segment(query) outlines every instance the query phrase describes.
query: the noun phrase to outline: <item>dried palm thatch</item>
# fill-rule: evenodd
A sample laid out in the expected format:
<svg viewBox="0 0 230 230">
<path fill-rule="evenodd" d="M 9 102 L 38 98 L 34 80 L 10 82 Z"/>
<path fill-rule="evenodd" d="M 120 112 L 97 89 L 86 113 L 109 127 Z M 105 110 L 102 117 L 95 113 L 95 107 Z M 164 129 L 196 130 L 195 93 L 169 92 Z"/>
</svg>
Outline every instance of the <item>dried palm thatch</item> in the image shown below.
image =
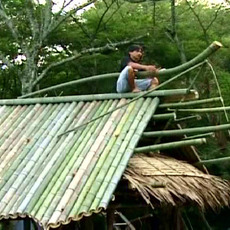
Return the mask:
<svg viewBox="0 0 230 230">
<path fill-rule="evenodd" d="M 175 159 L 164 156 L 157 155 L 154 157 L 149 157 L 142 154 L 138 154 L 131 158 L 128 166 L 124 174 L 124 178 L 128 180 L 132 189 L 137 189 L 146 202 L 153 207 L 160 205 L 171 205 L 175 206 L 189 203 L 198 205 L 203 210 L 210 207 L 215 210 L 223 206 L 229 206 L 230 202 L 230 183 L 218 177 L 206 174 L 203 173 L 193 166 L 185 162 L 179 161 Z"/>
</svg>

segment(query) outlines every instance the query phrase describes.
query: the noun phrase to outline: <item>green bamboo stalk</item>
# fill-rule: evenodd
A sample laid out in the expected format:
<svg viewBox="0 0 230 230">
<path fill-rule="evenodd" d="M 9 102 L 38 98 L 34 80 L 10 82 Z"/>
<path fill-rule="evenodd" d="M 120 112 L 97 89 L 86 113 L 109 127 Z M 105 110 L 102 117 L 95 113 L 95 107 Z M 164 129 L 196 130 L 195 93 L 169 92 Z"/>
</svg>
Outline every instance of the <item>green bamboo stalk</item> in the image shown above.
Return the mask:
<svg viewBox="0 0 230 230">
<path fill-rule="evenodd" d="M 172 130 L 155 131 L 151 132 L 144 132 L 142 136 L 145 137 L 151 137 L 174 136 L 187 134 L 204 133 L 211 132 L 215 131 L 222 130 L 230 129 L 230 124 L 222 124 L 224 125 L 212 126 L 199 127 L 193 128 L 180 129 Z"/>
<path fill-rule="evenodd" d="M 195 119 L 200 120 L 201 118 L 201 116 L 197 115 L 194 115 L 190 116 L 184 117 L 176 119 L 175 118 L 175 122 L 187 121 L 193 119 Z"/>
<path fill-rule="evenodd" d="M 153 91 L 150 90 L 146 92 L 134 93 L 118 93 L 106 94 L 84 95 L 73 96 L 53 97 L 36 98 L 20 99 L 10 99 L 0 100 L 0 105 L 27 105 L 41 103 L 41 104 L 46 103 L 44 104 L 55 103 L 60 103 L 73 102 L 82 101 L 80 102 L 99 100 L 104 100 L 128 98 L 132 99 L 137 97 L 138 95 L 138 98 L 143 97 L 158 97 L 163 96 L 161 97 L 176 95 L 184 95 L 189 93 L 190 91 L 186 89 L 170 89 L 166 90 L 159 90 Z M 165 86 L 165 81 L 164 84 Z"/>
<path fill-rule="evenodd" d="M 196 145 L 200 145 L 206 143 L 206 139 L 204 138 L 200 138 L 202 139 L 198 139 L 190 140 L 180 141 L 168 143 L 154 145 L 143 147 L 139 147 L 135 149 L 135 153 L 144 153 L 153 151 L 162 150 L 168 149 L 181 147 L 183 146 Z"/>
<path fill-rule="evenodd" d="M 179 66 L 173 68 L 160 70 L 159 71 L 157 74 L 157 76 L 161 77 L 162 76 L 166 76 L 170 75 L 177 74 L 190 68 L 199 63 L 204 61 L 206 59 L 212 54 L 220 48 L 222 47 L 222 44 L 220 42 L 216 41 L 215 41 L 210 45 L 203 51 L 195 57 L 189 61 Z M 151 72 L 144 72 L 139 74 L 142 77 L 153 75 Z"/>
<path fill-rule="evenodd" d="M 209 132 L 209 133 L 200 134 L 191 136 L 188 136 L 182 139 L 186 140 L 193 139 L 206 137 L 210 136 L 214 137 L 214 133 L 213 132 Z"/>
<path fill-rule="evenodd" d="M 174 112 L 172 113 L 158 114 L 153 115 L 152 119 L 153 118 L 155 120 L 164 120 L 171 119 L 175 120 L 176 118 L 176 113 Z"/>
<path fill-rule="evenodd" d="M 139 77 L 143 77 L 155 75 L 160 76 L 158 77 L 169 75 L 177 74 L 186 70 L 201 62 L 202 62 L 213 53 L 219 49 L 222 45 L 222 44 L 216 41 L 215 41 L 201 53 L 191 60 L 179 66 L 170 69 L 164 70 L 159 70 L 157 74 L 156 73 L 145 71 L 137 73 Z M 39 94 L 66 87 L 80 84 L 97 80 L 106 79 L 116 79 L 119 75 L 121 73 L 111 73 L 107 74 L 99 75 L 69 82 L 54 86 L 50 87 L 31 93 L 22 96 L 19 98 L 24 98 L 34 96 Z"/>
<path fill-rule="evenodd" d="M 226 106 L 228 107 L 220 107 L 210 108 L 206 108 L 190 109 L 178 109 L 175 111 L 180 112 L 196 113 L 208 113 L 223 112 L 229 110 L 230 110 L 230 106 Z M 173 109 L 168 109 L 169 111 L 173 111 Z"/>
<path fill-rule="evenodd" d="M 171 78 L 170 80 L 165 82 L 158 86 L 156 88 L 139 95 L 139 96 L 136 97 L 131 100 L 127 103 L 118 107 L 113 110 L 106 112 L 108 113 L 103 114 L 100 116 L 87 122 L 86 122 L 79 126 L 73 128 L 63 133 L 58 136 L 59 137 L 61 136 L 77 130 L 78 129 L 84 126 L 89 124 L 89 123 L 93 122 L 98 119 L 102 118 L 102 117 L 111 113 L 118 109 L 122 109 L 121 108 L 126 106 L 134 101 L 138 100 L 138 99 L 143 97 L 144 96 L 148 95 L 153 91 L 160 87 L 161 87 L 165 84 L 166 84 L 171 80 L 172 80 Z M 176 77 L 180 77 L 178 76 L 180 75 L 176 76 Z"/>
<path fill-rule="evenodd" d="M 218 158 L 206 160 L 202 160 L 196 163 L 194 163 L 194 165 L 207 164 L 220 163 L 225 162 L 230 160 L 230 157 L 221 157 L 223 158 Z"/>
<path fill-rule="evenodd" d="M 190 106 L 204 104 L 208 103 L 221 102 L 222 98 L 218 97 L 214 98 L 212 98 L 200 100 L 185 102 L 173 103 L 169 103 L 161 104 L 160 103 L 159 108 L 177 108 L 181 107 Z"/>
</svg>

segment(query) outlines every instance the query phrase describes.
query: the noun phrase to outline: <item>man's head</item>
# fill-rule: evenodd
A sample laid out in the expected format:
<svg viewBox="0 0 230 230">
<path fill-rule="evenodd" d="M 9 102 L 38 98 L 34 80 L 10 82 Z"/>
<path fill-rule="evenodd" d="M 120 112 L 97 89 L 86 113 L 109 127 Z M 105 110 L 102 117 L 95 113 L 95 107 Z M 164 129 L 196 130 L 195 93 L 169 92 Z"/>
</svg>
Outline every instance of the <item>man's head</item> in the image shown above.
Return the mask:
<svg viewBox="0 0 230 230">
<path fill-rule="evenodd" d="M 128 51 L 130 58 L 136 62 L 138 62 L 142 59 L 143 55 L 143 50 L 142 46 L 138 45 L 131 45 L 128 49 Z"/>
</svg>

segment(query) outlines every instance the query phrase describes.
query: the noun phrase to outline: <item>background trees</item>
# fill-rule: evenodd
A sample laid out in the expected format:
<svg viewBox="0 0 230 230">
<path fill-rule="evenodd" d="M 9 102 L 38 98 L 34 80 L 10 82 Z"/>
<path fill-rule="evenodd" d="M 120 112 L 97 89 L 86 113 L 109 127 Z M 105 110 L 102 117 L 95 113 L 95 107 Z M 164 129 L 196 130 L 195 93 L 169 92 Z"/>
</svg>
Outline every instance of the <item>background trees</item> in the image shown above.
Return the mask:
<svg viewBox="0 0 230 230">
<path fill-rule="evenodd" d="M 65 8 L 74 0 L 65 0 L 61 9 L 57 12 L 52 11 L 53 3 L 48 0 L 43 4 L 39 4 L 35 1 L 29 0 L 0 0 L 0 19 L 1 27 L 0 56 L 2 68 L 0 72 L 1 98 L 15 97 L 21 94 L 29 93 L 33 90 L 72 80 L 98 74 L 118 71 L 120 58 L 128 47 L 122 41 L 129 41 L 140 35 L 150 34 L 138 41 L 146 46 L 146 62 L 151 62 L 167 68 L 172 67 L 193 57 L 215 39 L 221 42 L 226 46 L 215 58 L 215 62 L 224 75 L 228 75 L 229 65 L 229 53 L 226 47 L 230 39 L 228 34 L 229 26 L 227 19 L 229 12 L 227 6 L 219 5 L 211 8 L 196 1 L 174 1 L 167 0 L 161 1 L 134 3 L 121 0 L 109 0 L 99 1 L 91 0 L 83 5 L 66 12 Z M 107 87 L 108 82 L 101 86 L 101 90 L 97 84 L 85 91 L 94 92 L 111 91 L 113 87 Z M 80 15 L 75 12 L 94 2 L 94 6 Z M 72 91 L 74 93 L 82 93 L 84 88 Z M 222 78 L 224 88 L 228 85 Z M 115 42 L 117 46 L 113 47 Z"/>
</svg>

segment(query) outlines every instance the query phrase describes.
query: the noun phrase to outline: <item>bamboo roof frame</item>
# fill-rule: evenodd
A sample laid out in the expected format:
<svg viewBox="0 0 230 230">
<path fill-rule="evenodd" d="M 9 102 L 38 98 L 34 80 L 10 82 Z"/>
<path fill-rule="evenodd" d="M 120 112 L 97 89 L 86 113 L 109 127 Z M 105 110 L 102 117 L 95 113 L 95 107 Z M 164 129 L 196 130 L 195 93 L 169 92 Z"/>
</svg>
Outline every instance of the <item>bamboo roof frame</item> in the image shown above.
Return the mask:
<svg viewBox="0 0 230 230">
<path fill-rule="evenodd" d="M 201 100 L 193 102 L 167 103 L 159 105 L 159 99 L 158 97 L 172 95 L 183 95 L 195 91 L 188 89 L 164 90 L 155 90 L 182 76 L 186 73 L 202 65 L 208 61 L 202 61 L 215 51 L 221 47 L 221 43 L 215 42 L 210 46 L 206 50 L 186 64 L 181 66 L 166 70 L 160 70 L 158 76 L 168 75 L 180 72 L 180 73 L 157 87 L 157 88 L 149 91 L 136 94 L 131 93 L 123 94 L 107 94 L 91 95 L 42 98 L 34 98 L 24 99 L 24 97 L 13 100 L 0 100 L 0 105 L 4 106 L 11 105 L 15 106 L 17 109 L 13 113 L 21 113 L 25 112 L 26 114 L 20 117 L 8 130 L 6 128 L 6 135 L 17 127 L 19 131 L 35 114 L 36 112 L 30 113 L 31 108 L 34 106 L 38 109 L 40 114 L 44 112 L 40 107 L 44 104 L 57 104 L 49 111 L 49 105 L 45 110 L 52 117 L 46 116 L 50 119 L 65 119 L 63 115 L 58 115 L 61 110 L 69 109 L 69 110 L 73 109 L 77 102 L 83 103 L 84 102 L 88 102 L 92 103 L 92 108 L 88 107 L 85 111 L 80 111 L 80 106 L 76 106 L 78 111 L 83 114 L 82 119 L 87 117 L 86 113 L 91 113 L 92 116 L 90 121 L 82 124 L 84 125 L 92 122 L 91 126 L 87 126 L 84 130 L 78 130 L 77 134 L 79 139 L 75 145 L 82 146 L 86 145 L 89 137 L 88 132 L 93 129 L 102 128 L 106 124 L 109 113 L 111 117 L 109 119 L 110 127 L 105 127 L 109 130 L 113 126 L 114 116 L 122 117 L 122 110 L 124 113 L 124 107 L 133 107 L 132 103 L 138 102 L 140 107 L 144 97 L 145 97 L 147 101 L 143 107 L 146 111 L 144 118 L 141 124 L 138 124 L 138 119 L 129 125 L 137 129 L 137 133 L 131 139 L 135 146 L 136 146 L 140 137 L 150 118 L 160 119 L 154 114 L 157 107 L 162 108 L 175 108 L 206 103 L 221 101 L 221 97 L 217 98 Z M 78 178 L 78 174 L 82 174 L 82 172 L 77 172 L 75 176 L 76 180 L 68 189 L 68 196 L 63 197 L 60 204 L 56 204 L 59 206 L 54 211 L 52 216 L 48 223 L 49 227 L 57 227 L 63 223 L 67 224 L 72 220 L 78 220 L 84 216 L 90 215 L 93 213 L 87 213 L 87 210 L 93 210 L 93 212 L 98 212 L 107 207 L 108 203 L 108 196 L 105 191 L 110 193 L 114 191 L 121 176 L 125 169 L 126 164 L 134 151 L 141 157 L 141 153 L 146 152 L 197 144 L 202 144 L 206 142 L 205 138 L 181 141 L 150 146 L 136 148 L 127 144 L 133 133 L 133 128 L 132 128 L 128 137 L 125 137 L 125 144 L 128 150 L 126 153 L 121 156 L 125 164 L 122 164 L 114 174 L 112 174 L 111 169 L 107 175 L 104 171 L 104 176 L 111 179 L 113 183 L 111 187 L 107 188 L 104 185 L 100 190 L 96 200 L 92 203 L 92 196 L 96 191 L 95 187 L 90 187 L 90 191 L 89 195 L 87 190 L 83 188 L 83 193 L 79 196 L 80 198 L 74 205 L 74 210 L 78 210 L 81 215 L 76 217 L 74 211 L 71 211 L 71 207 L 67 207 L 67 212 L 70 212 L 70 218 L 66 221 L 66 216 L 62 212 L 62 207 L 68 199 L 73 200 L 80 193 L 73 194 L 72 190 L 74 190 L 82 175 Z M 25 197 L 26 198 L 17 210 L 18 213 L 23 217 L 29 215 L 33 216 L 35 212 L 39 210 L 42 201 L 46 198 L 44 194 L 38 205 L 33 202 L 29 203 L 29 198 Z M 73 153 L 70 148 L 71 144 L 73 144 L 72 136 L 76 134 L 71 132 L 82 126 L 78 121 L 75 128 L 65 131 L 65 127 L 62 128 L 58 137 L 64 140 L 63 134 L 68 134 L 67 137 L 68 140 L 55 147 L 55 151 L 60 152 L 64 149 L 64 145 Z M 54 181 L 46 189 L 43 183 L 39 193 L 45 189 L 45 193 L 51 199 L 53 193 L 49 194 L 49 190 L 58 191 L 58 186 L 53 183 Z M 156 181 L 151 183 L 151 187 L 162 189 L 167 184 L 164 182 L 160 182 Z M 40 210 L 36 218 L 42 217 L 41 223 L 45 223 L 47 220 L 47 213 L 44 213 L 44 210 Z M 115 106 L 116 103 L 111 101 L 114 100 L 121 99 L 130 98 L 131 100 L 127 103 L 118 105 L 118 107 Z M 98 175 L 94 174 L 90 179 L 86 187 L 88 189 L 92 182 L 98 177 L 102 178 L 102 174 Z M 165 114 L 162 119 L 175 119 L 175 113 Z M 103 101 L 99 110 L 93 109 L 93 105 L 99 102 L 97 101 Z M 99 144 L 95 141 L 95 153 L 90 157 L 94 160 L 98 154 L 96 148 Z M 16 198 L 8 201 L 7 211 L 13 205 Z M 145 188 L 139 193 L 148 193 L 153 194 L 150 188 Z M 135 178 L 130 179 L 129 175 L 126 175 L 126 180 L 129 176 L 129 181 L 134 184 L 138 183 Z M 68 103 L 72 103 L 71 107 L 58 105 L 60 103 Z M 51 133 L 47 132 L 47 135 L 53 136 L 57 127 L 53 128 Z M 121 134 L 121 128 L 117 128 L 115 138 Z M 109 140 L 109 149 L 113 146 L 114 140 L 112 136 L 112 140 Z M 147 104 L 150 103 L 152 108 L 151 112 L 147 111 Z M 89 80 L 95 80 L 95 76 L 90 79 L 82 79 L 83 81 L 77 83 L 82 83 Z M 229 205 L 229 196 L 228 201 L 224 202 L 220 199 L 220 204 Z M 0 171 L 3 170 L 7 162 L 3 162 Z M 3 115 L 3 120 L 9 116 L 10 112 Z M 213 208 L 217 207 L 217 204 L 208 204 Z M 124 128 L 127 132 L 130 126 L 125 125 Z M 90 168 L 90 164 L 86 164 L 84 169 Z M 89 199 L 83 201 L 83 196 L 87 196 Z M 193 200 L 199 204 L 200 200 L 196 198 Z M 28 212 L 22 213 L 26 206 Z M 28 105 L 28 108 L 21 107 L 21 105 Z M 12 138 L 13 139 L 17 137 L 16 132 Z M 8 142 L 4 147 L 8 146 L 12 143 Z M 62 157 L 59 162 L 66 161 Z M 148 202 L 147 196 L 142 197 Z M 12 163 L 15 166 L 18 162 L 16 161 Z M 102 140 L 104 138 L 100 137 L 100 141 L 104 144 Z M 38 183 L 33 186 L 34 191 Z M 36 94 L 40 93 L 45 91 L 37 91 Z M 111 100 L 107 103 L 104 103 L 105 100 Z M 86 175 L 91 176 L 87 170 Z M 143 76 L 150 73 L 144 72 Z M 135 110 L 138 114 L 138 106 Z M 0 142 L 4 142 L 4 139 L 0 139 Z M 108 77 L 115 76 L 116 75 L 108 75 Z M 26 117 L 22 124 L 20 122 Z M 111 106 L 110 112 L 107 109 Z M 60 108 L 57 111 L 53 108 Z M 32 93 L 28 96 L 36 95 Z M 154 101 L 150 97 L 155 97 Z M 43 175 L 43 170 L 39 172 Z M 64 180 L 64 176 L 62 176 L 61 180 Z M 2 150 L 0 147 L 0 156 Z M 23 154 L 26 156 L 26 150 Z M 57 167 L 52 170 L 58 170 Z M 97 208 L 100 203 L 100 209 Z M 202 208 L 206 205 L 200 205 Z M 30 133 L 31 130 L 25 131 Z M 63 166 L 60 171 L 64 170 Z M 43 129 L 47 125 L 45 123 Z M 23 169 L 23 165 L 19 166 Z M 38 199 L 39 194 L 36 194 Z M 39 120 L 37 124 L 39 127 Z M 51 143 L 54 145 L 55 141 Z M 48 163 L 49 159 L 45 161 Z M 225 195 L 227 196 L 228 190 Z M 61 219 L 58 221 L 59 216 Z M 199 176 L 203 178 L 205 176 Z M 22 187 L 20 191 L 24 189 Z"/>
</svg>

